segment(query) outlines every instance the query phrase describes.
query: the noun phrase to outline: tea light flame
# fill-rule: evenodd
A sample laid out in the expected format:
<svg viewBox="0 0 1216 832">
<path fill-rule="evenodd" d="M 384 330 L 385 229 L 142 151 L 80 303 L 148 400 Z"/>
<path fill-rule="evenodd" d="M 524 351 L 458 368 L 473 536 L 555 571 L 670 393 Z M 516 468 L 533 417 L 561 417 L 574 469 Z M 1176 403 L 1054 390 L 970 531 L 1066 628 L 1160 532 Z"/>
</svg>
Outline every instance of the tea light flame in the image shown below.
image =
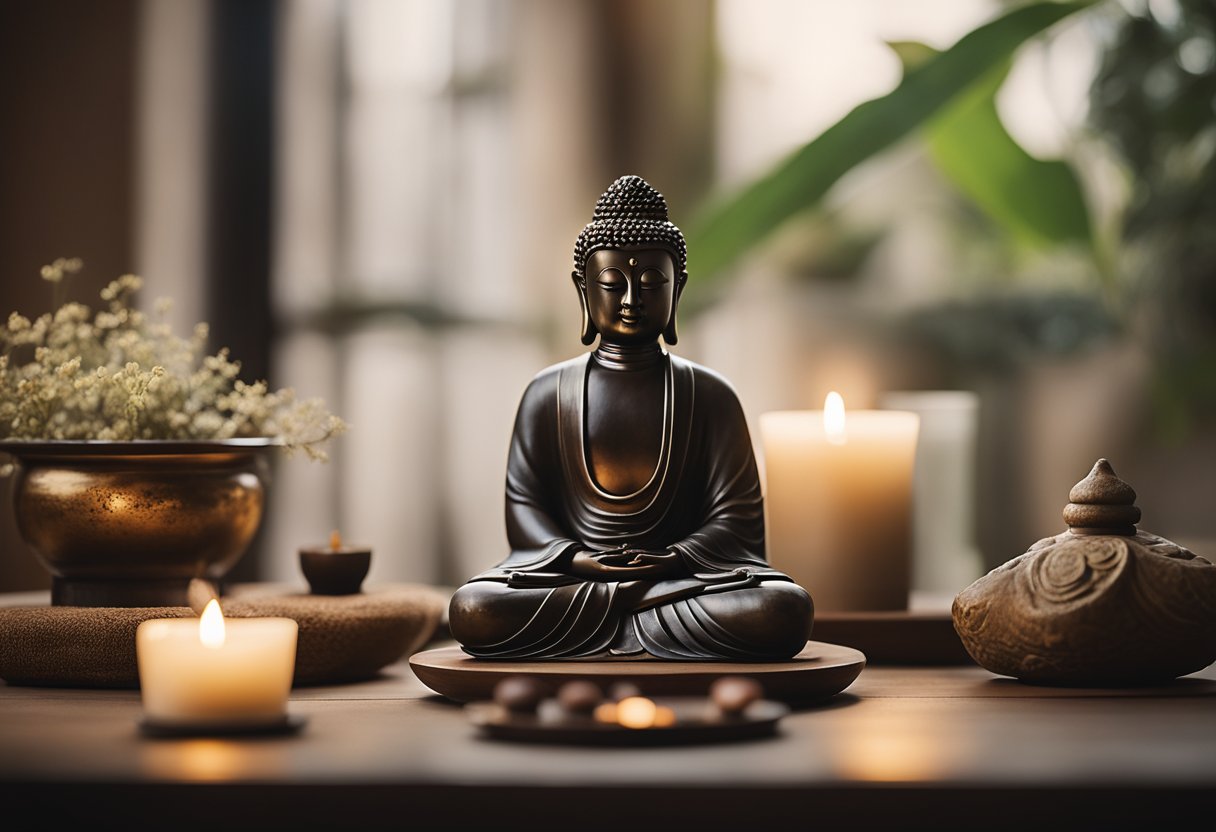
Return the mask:
<svg viewBox="0 0 1216 832">
<path fill-rule="evenodd" d="M 835 391 L 830 391 L 825 400 L 823 415 L 825 434 L 828 442 L 835 445 L 844 445 L 847 439 L 846 430 L 846 414 L 842 396 Z"/>
<path fill-rule="evenodd" d="M 342 546 L 342 540 L 339 531 L 335 529 L 331 532 L 330 541 L 330 549 L 337 552 Z"/>
<path fill-rule="evenodd" d="M 642 729 L 660 727 L 669 727 L 675 723 L 675 713 L 670 708 L 658 705 L 653 701 L 643 696 L 630 696 L 617 703 L 604 703 L 597 707 L 594 714 L 597 721 L 619 724 L 624 727 L 632 729 Z"/>
<path fill-rule="evenodd" d="M 657 707 L 653 701 L 644 697 L 629 697 L 618 703 L 617 714 L 618 723 L 629 728 L 644 728 L 649 727 L 654 723 Z"/>
<path fill-rule="evenodd" d="M 200 618 L 199 631 L 199 638 L 204 646 L 213 649 L 218 649 L 224 645 L 226 636 L 224 618 L 217 599 L 212 598 L 206 605 Z"/>
</svg>

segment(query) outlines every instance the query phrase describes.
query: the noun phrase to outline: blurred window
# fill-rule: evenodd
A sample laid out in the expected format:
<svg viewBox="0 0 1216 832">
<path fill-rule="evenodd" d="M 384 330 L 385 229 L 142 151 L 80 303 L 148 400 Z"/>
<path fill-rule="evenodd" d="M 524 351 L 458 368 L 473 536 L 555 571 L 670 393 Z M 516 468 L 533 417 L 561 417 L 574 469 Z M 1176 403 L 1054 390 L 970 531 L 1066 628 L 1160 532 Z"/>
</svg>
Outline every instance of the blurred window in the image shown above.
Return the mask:
<svg viewBox="0 0 1216 832">
<path fill-rule="evenodd" d="M 280 28 L 277 232 L 273 296 L 276 315 L 275 378 L 305 394 L 320 395 L 352 425 L 323 467 L 289 459 L 275 477 L 265 569 L 272 580 L 296 579 L 295 549 L 340 528 L 344 538 L 374 546 L 371 580 L 458 583 L 501 557 L 505 549 L 501 503 L 503 471 L 511 421 L 523 377 L 541 365 L 527 318 L 527 293 L 518 291 L 515 259 L 500 256 L 513 239 L 509 73 L 505 71 L 513 4 L 483 0 L 437 3 L 421 0 L 312 0 L 284 5 Z"/>
</svg>

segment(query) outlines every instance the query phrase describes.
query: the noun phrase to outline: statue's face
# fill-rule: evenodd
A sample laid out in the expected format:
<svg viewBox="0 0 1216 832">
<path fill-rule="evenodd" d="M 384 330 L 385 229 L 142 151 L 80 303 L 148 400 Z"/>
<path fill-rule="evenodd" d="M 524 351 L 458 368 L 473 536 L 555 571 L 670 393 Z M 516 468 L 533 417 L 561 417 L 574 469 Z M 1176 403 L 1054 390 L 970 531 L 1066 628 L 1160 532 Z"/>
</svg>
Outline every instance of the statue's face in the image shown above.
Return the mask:
<svg viewBox="0 0 1216 832">
<path fill-rule="evenodd" d="M 585 271 L 588 312 L 603 341 L 619 344 L 641 344 L 656 340 L 670 320 L 675 302 L 675 267 L 671 253 L 661 248 L 626 248 L 622 249 L 599 249 L 588 257 Z"/>
</svg>

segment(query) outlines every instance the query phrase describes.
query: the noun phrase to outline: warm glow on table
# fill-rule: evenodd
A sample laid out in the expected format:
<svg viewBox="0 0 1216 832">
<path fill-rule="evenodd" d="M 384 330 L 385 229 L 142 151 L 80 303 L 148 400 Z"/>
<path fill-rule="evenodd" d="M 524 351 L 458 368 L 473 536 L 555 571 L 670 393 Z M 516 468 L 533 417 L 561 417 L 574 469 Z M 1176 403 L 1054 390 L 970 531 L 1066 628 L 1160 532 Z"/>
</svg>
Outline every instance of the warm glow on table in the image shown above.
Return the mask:
<svg viewBox="0 0 1216 832">
<path fill-rule="evenodd" d="M 255 618 L 225 619 L 216 599 L 211 600 L 199 619 L 158 619 L 141 622 L 136 633 L 137 659 L 145 718 L 156 722 L 238 724 L 271 722 L 284 719 L 294 672 L 298 630 L 297 622 L 288 618 Z"/>
<path fill-rule="evenodd" d="M 906 610 L 910 588 L 912 480 L 919 425 L 917 413 L 876 410 L 847 411 L 839 394 L 830 393 L 822 411 L 783 411 L 764 413 L 760 418 L 765 474 L 766 539 L 770 564 L 790 575 L 811 594 L 817 611 Z"/>
</svg>

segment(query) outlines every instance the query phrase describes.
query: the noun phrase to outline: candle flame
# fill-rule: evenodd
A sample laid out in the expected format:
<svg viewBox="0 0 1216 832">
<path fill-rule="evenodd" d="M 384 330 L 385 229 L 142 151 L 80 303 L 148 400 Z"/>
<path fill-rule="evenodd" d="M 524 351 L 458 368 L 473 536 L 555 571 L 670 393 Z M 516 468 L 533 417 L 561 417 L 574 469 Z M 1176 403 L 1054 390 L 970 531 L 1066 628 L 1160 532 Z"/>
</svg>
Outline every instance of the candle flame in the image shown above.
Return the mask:
<svg viewBox="0 0 1216 832">
<path fill-rule="evenodd" d="M 824 428 L 828 442 L 835 445 L 844 445 L 847 439 L 846 428 L 846 414 L 842 396 L 834 391 L 830 391 L 825 399 L 824 412 Z"/>
<path fill-rule="evenodd" d="M 341 548 L 342 542 L 339 531 L 335 529 L 331 532 L 330 541 L 330 549 L 335 551 Z"/>
<path fill-rule="evenodd" d="M 213 649 L 222 647 L 225 641 L 225 627 L 224 618 L 217 599 L 212 598 L 205 607 L 200 619 L 199 632 L 200 640 L 204 646 Z"/>
<path fill-rule="evenodd" d="M 673 726 L 676 721 L 675 713 L 671 708 L 660 705 L 643 696 L 631 696 L 623 699 L 618 703 L 606 702 L 597 706 L 594 712 L 594 718 L 601 723 L 617 724 L 629 729 L 641 729 Z"/>
<path fill-rule="evenodd" d="M 655 727 L 668 727 L 675 723 L 675 713 L 669 708 L 658 705 L 653 701 L 645 697 L 635 696 L 621 700 L 617 706 L 617 720 L 623 726 L 628 728 L 641 729 Z"/>
<path fill-rule="evenodd" d="M 657 709 L 655 703 L 648 698 L 635 696 L 624 699 L 617 705 L 617 718 L 620 724 L 629 728 L 646 728 L 653 725 Z"/>
</svg>

